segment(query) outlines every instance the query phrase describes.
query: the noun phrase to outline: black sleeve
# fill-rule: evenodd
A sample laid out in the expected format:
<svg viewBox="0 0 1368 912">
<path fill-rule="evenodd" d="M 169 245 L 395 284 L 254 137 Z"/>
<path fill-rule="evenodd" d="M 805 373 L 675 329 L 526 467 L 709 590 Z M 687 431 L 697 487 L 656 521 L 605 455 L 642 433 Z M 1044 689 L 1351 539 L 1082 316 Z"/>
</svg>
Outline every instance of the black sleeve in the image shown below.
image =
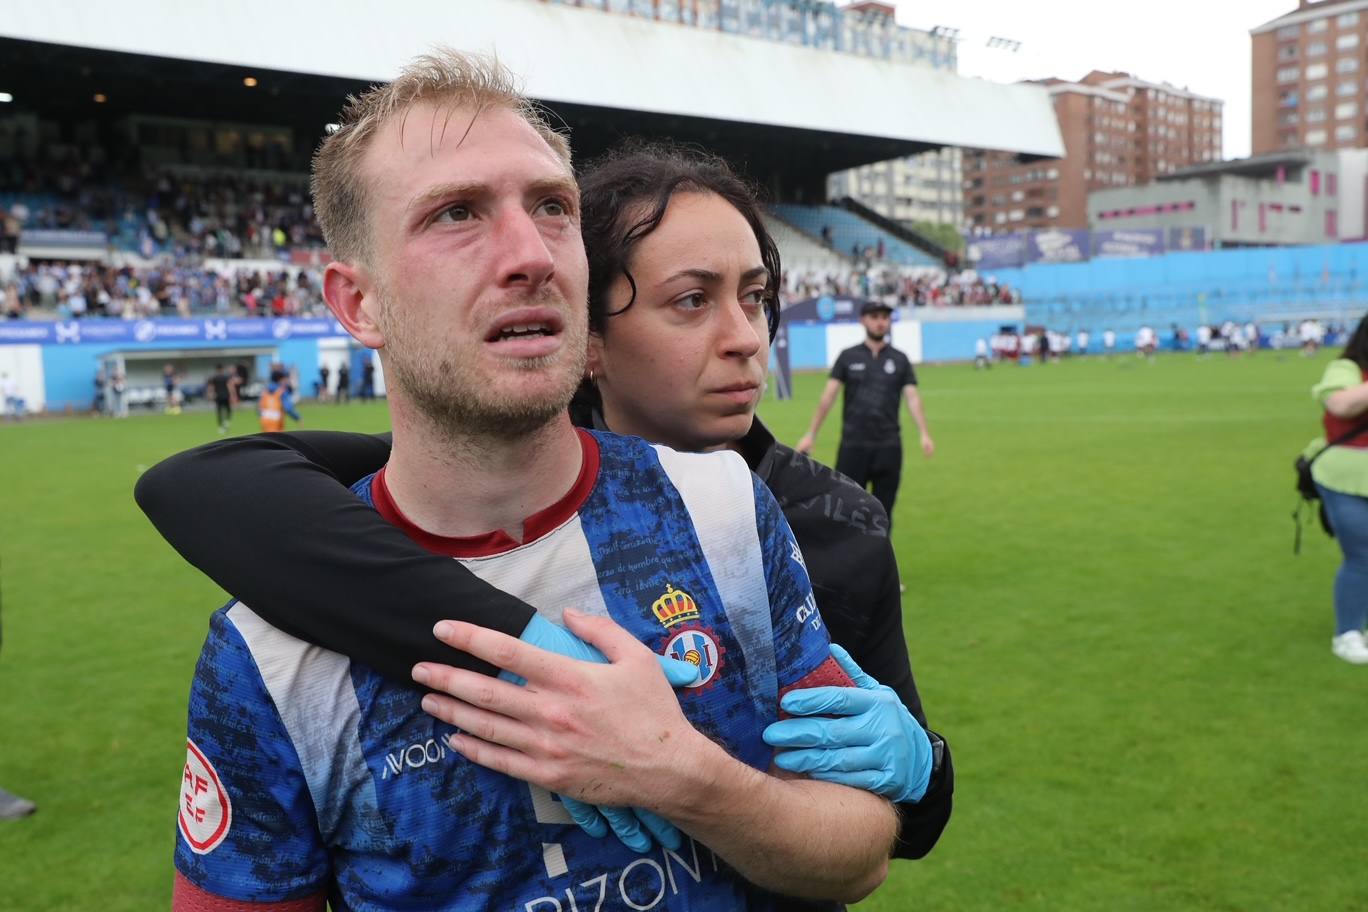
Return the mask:
<svg viewBox="0 0 1368 912">
<path fill-rule="evenodd" d="M 363 503 L 345 487 L 379 468 L 389 456 L 389 438 L 333 432 L 272 433 L 217 441 L 166 459 L 143 474 L 135 488 L 136 501 L 159 531 L 186 560 L 281 630 L 348 656 L 405 683 L 415 661 L 436 661 L 493 675 L 498 669 L 442 644 L 431 632 L 440 619 L 458 619 L 520 637 L 534 610 L 523 602 L 487 584 L 452 559 L 428 553 Z"/>
<path fill-rule="evenodd" d="M 844 383 L 847 379 L 849 371 L 848 367 L 849 363 L 849 359 L 846 352 L 844 351 L 839 354 L 832 368 L 829 375 L 830 379 L 835 379 Z"/>
<path fill-rule="evenodd" d="M 909 358 L 905 358 L 906 366 L 904 385 L 917 385 L 917 379 L 914 366 Z"/>
<path fill-rule="evenodd" d="M 852 655 L 863 670 L 877 681 L 890 687 L 925 728 L 928 724 L 914 678 L 904 635 L 898 571 L 890 544 L 878 602 L 871 608 L 871 623 L 858 651 L 851 649 Z M 892 857 L 911 859 L 924 857 L 933 848 L 947 824 L 952 811 L 953 769 L 947 740 L 940 772 L 934 776 L 930 787 L 921 802 L 896 805 L 901 822 Z"/>
</svg>

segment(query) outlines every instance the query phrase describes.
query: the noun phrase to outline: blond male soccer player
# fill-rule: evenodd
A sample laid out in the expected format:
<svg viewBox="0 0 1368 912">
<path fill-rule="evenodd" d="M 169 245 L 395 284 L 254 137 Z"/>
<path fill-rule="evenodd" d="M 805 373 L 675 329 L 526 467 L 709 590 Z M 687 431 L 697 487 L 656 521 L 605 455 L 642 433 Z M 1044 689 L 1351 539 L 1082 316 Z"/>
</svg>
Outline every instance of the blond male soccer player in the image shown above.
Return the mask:
<svg viewBox="0 0 1368 912">
<path fill-rule="evenodd" d="M 443 701 L 276 630 L 238 602 L 215 615 L 193 686 L 177 853 L 177 909 L 319 909 L 327 899 L 337 908 L 582 909 L 733 909 L 773 907 L 773 891 L 819 899 L 855 900 L 882 882 L 897 822 L 886 800 L 845 786 L 776 776 L 761 735 L 787 689 L 848 680 L 832 659 L 797 547 L 772 498 L 735 453 L 685 455 L 638 439 L 575 430 L 565 410 L 585 368 L 587 271 L 567 145 L 514 90 L 508 73 L 481 59 L 446 53 L 418 59 L 392 83 L 353 100 L 314 160 L 314 202 L 332 253 L 323 288 L 332 312 L 358 341 L 380 352 L 389 388 L 394 447 L 387 466 L 355 487 L 359 497 L 408 534 L 546 612 L 577 604 L 565 622 L 611 661 L 600 666 L 556 656 L 490 630 L 454 623 L 452 644 L 525 680 L 526 686 L 455 670 L 441 684 L 461 701 Z M 646 858 L 574 827 L 550 792 L 600 804 L 641 807 L 676 824 L 688 838 Z M 699 679 L 675 696 L 647 645 L 658 640 L 699 667 Z"/>
</svg>

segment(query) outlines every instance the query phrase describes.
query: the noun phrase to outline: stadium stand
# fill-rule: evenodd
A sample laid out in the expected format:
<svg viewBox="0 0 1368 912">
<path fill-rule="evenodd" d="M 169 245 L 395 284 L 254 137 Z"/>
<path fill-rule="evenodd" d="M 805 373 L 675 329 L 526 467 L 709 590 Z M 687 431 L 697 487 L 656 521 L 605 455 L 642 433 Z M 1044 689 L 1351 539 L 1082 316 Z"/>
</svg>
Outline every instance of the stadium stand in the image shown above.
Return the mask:
<svg viewBox="0 0 1368 912">
<path fill-rule="evenodd" d="M 821 274 L 847 272 L 854 266 L 851 259 L 824 244 L 819 240 L 785 222 L 781 216 L 772 212 L 767 222 L 767 226 L 781 253 L 783 264 L 788 272 L 797 274 L 810 273 Z"/>
<path fill-rule="evenodd" d="M 0 276 L 6 318 L 15 319 L 79 319 L 98 316 L 131 319 L 203 316 L 317 316 L 327 312 L 321 296 L 321 270 L 260 261 L 210 261 L 196 260 L 143 265 L 53 261 L 18 264 L 8 277 Z"/>
<path fill-rule="evenodd" d="M 853 258 L 871 260 L 884 260 L 901 266 L 934 269 L 942 268 L 942 263 L 900 238 L 896 237 L 846 209 L 833 205 L 809 206 L 793 204 L 781 204 L 773 207 L 776 213 L 791 225 L 816 238 L 824 237 L 824 230 L 830 236 L 832 248 L 843 252 L 849 251 Z"/>
<path fill-rule="evenodd" d="M 305 162 L 287 162 L 281 155 L 243 161 L 240 167 L 221 167 L 193 162 L 194 155 L 157 147 L 105 146 L 98 143 L 30 143 L 12 138 L 0 146 L 16 150 L 31 148 L 33 153 L 0 156 L 0 212 L 7 214 L 5 248 L 53 259 L 52 244 L 72 239 L 42 232 L 103 232 L 107 247 L 148 256 L 169 253 L 235 257 L 274 255 L 286 247 L 321 246 L 321 236 L 312 217 Z M 97 258 L 101 252 L 85 244 L 67 244 L 84 248 L 64 258 Z M 60 134 L 60 123 L 39 120 L 37 131 L 45 135 Z M 298 167 L 293 171 L 250 167 L 263 164 Z M 20 231 L 17 242 L 10 236 L 14 226 Z M 24 242 L 37 250 L 22 249 Z"/>
<path fill-rule="evenodd" d="M 834 200 L 837 204 L 896 238 L 925 253 L 939 264 L 959 262 L 958 254 L 942 246 L 930 238 L 904 224 L 888 218 L 852 197 L 847 196 Z"/>
<path fill-rule="evenodd" d="M 312 213 L 305 174 L 172 164 L 151 172 L 106 176 L 104 182 L 68 179 L 69 175 L 92 173 L 75 153 L 58 167 L 12 165 L 11 182 L 25 189 L 0 193 L 0 210 L 19 226 L 18 259 L 0 271 L 5 317 L 37 319 L 106 316 L 133 319 L 161 316 L 238 315 L 306 316 L 323 313 L 316 272 L 302 272 L 292 256 L 313 264 L 321 257 L 322 239 Z M 783 290 L 792 300 L 829 294 L 875 296 L 900 304 L 954 306 L 999 303 L 998 290 L 968 276 L 953 279 L 939 262 L 924 255 L 906 256 L 903 241 L 839 207 L 776 206 L 768 219 L 785 264 Z M 833 246 L 785 219 L 784 213 L 831 231 Z M 866 241 L 857 260 L 843 253 L 840 246 L 858 230 Z"/>
</svg>

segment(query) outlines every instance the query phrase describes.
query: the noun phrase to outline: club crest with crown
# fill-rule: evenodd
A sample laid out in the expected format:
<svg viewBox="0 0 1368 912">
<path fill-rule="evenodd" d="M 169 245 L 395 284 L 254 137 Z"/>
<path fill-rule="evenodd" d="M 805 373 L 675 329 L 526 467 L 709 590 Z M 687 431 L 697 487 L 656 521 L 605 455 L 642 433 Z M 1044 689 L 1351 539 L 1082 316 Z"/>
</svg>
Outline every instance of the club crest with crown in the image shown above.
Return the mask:
<svg viewBox="0 0 1368 912">
<path fill-rule="evenodd" d="M 676 589 L 667 583 L 666 592 L 651 605 L 653 613 L 666 629 L 684 622 L 699 619 L 700 611 L 694 599 L 686 592 Z"/>
</svg>

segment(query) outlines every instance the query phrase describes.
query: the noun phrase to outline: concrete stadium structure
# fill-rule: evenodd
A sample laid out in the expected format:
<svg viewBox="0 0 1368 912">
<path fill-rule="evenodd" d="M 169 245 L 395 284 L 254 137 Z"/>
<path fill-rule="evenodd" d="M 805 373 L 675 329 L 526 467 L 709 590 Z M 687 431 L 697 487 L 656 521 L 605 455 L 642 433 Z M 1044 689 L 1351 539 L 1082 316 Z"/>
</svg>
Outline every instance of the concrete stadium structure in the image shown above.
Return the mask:
<svg viewBox="0 0 1368 912">
<path fill-rule="evenodd" d="M 764 185 L 775 202 L 824 203 L 827 176 L 834 171 L 944 147 L 988 148 L 1033 158 L 1058 156 L 1064 149 L 1047 93 L 1037 86 L 1000 85 L 923 67 L 530 0 L 451 4 L 430 0 L 398 0 L 381 10 L 365 0 L 303 0 L 287 4 L 249 0 L 226 6 L 185 5 L 163 0 L 129 0 L 112 5 L 86 0 L 12 6 L 0 20 L 0 91 L 10 96 L 0 115 L 38 132 L 55 122 L 78 136 L 118 136 L 139 152 L 163 136 L 169 156 L 176 148 L 200 150 L 183 166 L 231 168 L 237 159 L 215 160 L 263 133 L 285 167 L 300 172 L 345 95 L 392 76 L 409 59 L 437 44 L 496 55 L 525 80 L 525 90 L 565 122 L 581 162 L 632 134 L 694 142 L 719 153 Z M 86 408 L 97 368 L 118 363 L 138 371 L 162 357 L 195 364 L 216 355 L 262 366 L 280 360 L 296 368 L 306 390 L 319 365 L 356 356 L 329 321 L 240 321 L 211 315 L 194 320 L 7 322 L 0 336 L 0 369 L 17 374 L 30 409 Z M 801 345 L 795 366 L 825 366 L 828 328 Z"/>
</svg>

